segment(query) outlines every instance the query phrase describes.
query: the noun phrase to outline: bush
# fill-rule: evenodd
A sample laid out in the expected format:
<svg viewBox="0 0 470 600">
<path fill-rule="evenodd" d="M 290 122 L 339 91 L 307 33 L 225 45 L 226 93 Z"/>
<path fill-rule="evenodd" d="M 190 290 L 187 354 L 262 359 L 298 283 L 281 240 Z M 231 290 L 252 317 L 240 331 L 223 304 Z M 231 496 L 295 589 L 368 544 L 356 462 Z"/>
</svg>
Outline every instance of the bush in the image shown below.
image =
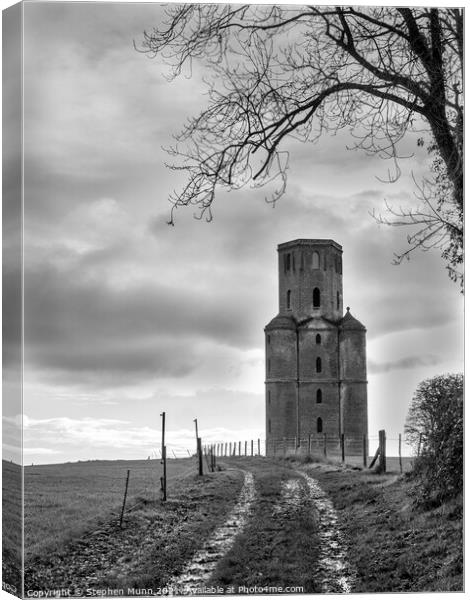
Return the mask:
<svg viewBox="0 0 470 600">
<path fill-rule="evenodd" d="M 416 503 L 426 506 L 435 506 L 450 498 L 461 494 L 463 489 L 463 374 L 452 374 L 438 376 L 424 381 L 419 384 L 411 403 L 405 427 L 405 435 L 408 442 L 417 450 L 421 438 L 421 448 L 413 468 L 413 477 L 416 481 L 413 491 Z"/>
</svg>

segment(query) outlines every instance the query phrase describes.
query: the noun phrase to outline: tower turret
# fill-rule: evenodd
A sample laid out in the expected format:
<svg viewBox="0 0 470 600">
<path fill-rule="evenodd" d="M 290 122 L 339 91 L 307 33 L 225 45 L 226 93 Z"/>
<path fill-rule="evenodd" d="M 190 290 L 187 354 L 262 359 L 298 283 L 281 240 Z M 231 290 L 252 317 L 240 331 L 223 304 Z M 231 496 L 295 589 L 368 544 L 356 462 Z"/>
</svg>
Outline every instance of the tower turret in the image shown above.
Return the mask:
<svg viewBox="0 0 470 600">
<path fill-rule="evenodd" d="M 339 346 L 341 393 L 341 431 L 346 437 L 358 438 L 367 433 L 367 400 L 367 384 L 366 361 L 366 329 L 362 323 L 352 316 L 349 306 L 339 325 Z"/>
</svg>

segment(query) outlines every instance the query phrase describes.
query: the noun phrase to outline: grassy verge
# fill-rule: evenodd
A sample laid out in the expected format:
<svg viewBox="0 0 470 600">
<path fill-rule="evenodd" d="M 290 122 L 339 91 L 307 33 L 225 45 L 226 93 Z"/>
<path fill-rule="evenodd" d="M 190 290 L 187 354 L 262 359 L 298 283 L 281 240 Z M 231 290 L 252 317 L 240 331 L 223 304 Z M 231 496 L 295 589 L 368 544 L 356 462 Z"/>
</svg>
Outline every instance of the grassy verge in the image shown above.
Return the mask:
<svg viewBox="0 0 470 600">
<path fill-rule="evenodd" d="M 125 596 L 131 594 L 128 590 L 147 588 L 157 589 L 167 583 L 170 578 L 181 570 L 184 564 L 203 543 L 215 528 L 223 521 L 235 502 L 242 484 L 242 473 L 238 471 L 222 471 L 200 477 L 191 474 L 174 481 L 166 503 L 156 500 L 148 499 L 128 514 L 121 530 L 114 518 L 105 523 L 97 530 L 89 531 L 43 555 L 32 558 L 26 564 L 26 590 L 43 590 L 67 587 L 80 590 L 109 588 L 123 590 Z"/>
<path fill-rule="evenodd" d="M 412 507 L 408 492 L 411 484 L 408 477 L 401 477 L 397 474 L 379 475 L 366 471 L 336 470 L 307 464 L 303 468 L 319 481 L 321 486 L 329 495 L 338 513 L 349 541 L 349 556 L 359 575 L 354 592 L 396 592 L 461 591 L 463 587 L 462 570 L 463 561 L 462 550 L 462 500 L 458 498 L 438 509 L 424 511 Z"/>
<path fill-rule="evenodd" d="M 293 473 L 291 469 L 255 459 L 250 462 L 249 458 L 245 463 L 247 468 L 254 468 L 256 475 L 257 500 L 255 510 L 244 532 L 240 533 L 231 549 L 219 563 L 209 585 L 225 587 L 229 585 L 234 586 L 236 593 L 248 593 L 244 588 L 257 587 L 285 587 L 302 586 L 304 592 L 318 592 L 312 567 L 317 562 L 318 546 L 316 516 L 310 505 L 310 500 L 302 478 Z M 288 481 L 291 486 L 290 496 L 286 499 L 281 493 Z"/>
<path fill-rule="evenodd" d="M 179 574 L 186 563 L 190 560 L 197 549 L 201 548 L 216 528 L 222 524 L 237 501 L 244 477 L 240 471 L 223 471 L 207 475 L 202 478 L 194 477 L 191 484 L 184 486 L 173 502 L 162 506 L 167 515 L 172 514 L 175 520 L 169 522 L 167 527 L 160 527 L 154 532 L 152 544 L 148 551 L 138 559 L 123 580 L 123 572 L 119 573 L 116 580 L 107 576 L 104 581 L 110 584 L 122 584 L 134 588 L 150 588 L 154 590 L 166 585 L 172 577 Z"/>
</svg>

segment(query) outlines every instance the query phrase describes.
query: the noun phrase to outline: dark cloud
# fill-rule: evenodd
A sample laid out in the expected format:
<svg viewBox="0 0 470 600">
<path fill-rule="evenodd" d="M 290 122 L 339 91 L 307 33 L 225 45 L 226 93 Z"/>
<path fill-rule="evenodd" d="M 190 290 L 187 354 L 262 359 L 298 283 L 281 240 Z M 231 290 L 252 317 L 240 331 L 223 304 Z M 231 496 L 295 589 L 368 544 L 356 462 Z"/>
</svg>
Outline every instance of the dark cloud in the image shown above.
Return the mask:
<svg viewBox="0 0 470 600">
<path fill-rule="evenodd" d="M 444 361 L 441 356 L 430 354 L 425 354 L 420 356 L 409 356 L 393 361 L 380 363 L 370 360 L 368 362 L 368 370 L 371 374 L 386 373 L 391 371 L 407 369 L 414 369 L 418 367 L 438 365 Z"/>
<path fill-rule="evenodd" d="M 229 288 L 207 291 L 188 288 L 183 280 L 177 287 L 158 282 L 141 285 L 128 284 L 118 289 L 96 276 L 91 276 L 80 263 L 74 270 L 65 271 L 49 266 L 27 269 L 25 277 L 25 356 L 29 365 L 56 373 L 62 371 L 72 377 L 88 373 L 92 379 L 121 381 L 128 376 L 139 377 L 181 376 L 193 370 L 200 362 L 201 345 L 230 346 L 237 348 L 247 348 L 255 346 L 260 335 L 250 314 L 240 303 L 240 298 Z"/>
<path fill-rule="evenodd" d="M 22 304 L 21 281 L 21 270 L 20 265 L 11 267 L 6 261 L 3 265 L 2 280 L 2 343 L 3 367 L 12 366 L 17 368 L 21 360 L 21 338 L 22 332 L 21 328 Z M 20 253 L 16 253 L 17 262 L 19 262 Z M 4 252 L 4 256 L 10 252 Z"/>
</svg>

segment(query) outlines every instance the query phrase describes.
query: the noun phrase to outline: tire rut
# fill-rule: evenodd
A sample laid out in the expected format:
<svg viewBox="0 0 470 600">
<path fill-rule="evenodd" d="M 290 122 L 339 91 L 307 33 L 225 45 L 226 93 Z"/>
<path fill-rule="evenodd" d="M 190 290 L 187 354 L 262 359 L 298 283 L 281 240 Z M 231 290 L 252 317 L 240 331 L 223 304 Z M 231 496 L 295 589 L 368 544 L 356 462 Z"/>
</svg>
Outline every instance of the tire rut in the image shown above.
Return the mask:
<svg viewBox="0 0 470 600">
<path fill-rule="evenodd" d="M 217 528 L 210 538 L 184 568 L 181 574 L 171 579 L 166 586 L 170 595 L 187 595 L 194 594 L 196 588 L 202 588 L 211 576 L 218 562 L 228 551 L 232 546 L 238 533 L 245 527 L 255 498 L 255 487 L 253 474 L 248 471 L 244 471 L 244 483 L 237 502 L 223 525 Z"/>
<path fill-rule="evenodd" d="M 356 576 L 355 572 L 347 560 L 346 545 L 341 532 L 338 527 L 338 517 L 331 501 L 315 479 L 303 472 L 297 471 L 307 483 L 311 498 L 318 513 L 319 523 L 320 555 L 316 569 L 323 593 L 351 593 Z"/>
</svg>

